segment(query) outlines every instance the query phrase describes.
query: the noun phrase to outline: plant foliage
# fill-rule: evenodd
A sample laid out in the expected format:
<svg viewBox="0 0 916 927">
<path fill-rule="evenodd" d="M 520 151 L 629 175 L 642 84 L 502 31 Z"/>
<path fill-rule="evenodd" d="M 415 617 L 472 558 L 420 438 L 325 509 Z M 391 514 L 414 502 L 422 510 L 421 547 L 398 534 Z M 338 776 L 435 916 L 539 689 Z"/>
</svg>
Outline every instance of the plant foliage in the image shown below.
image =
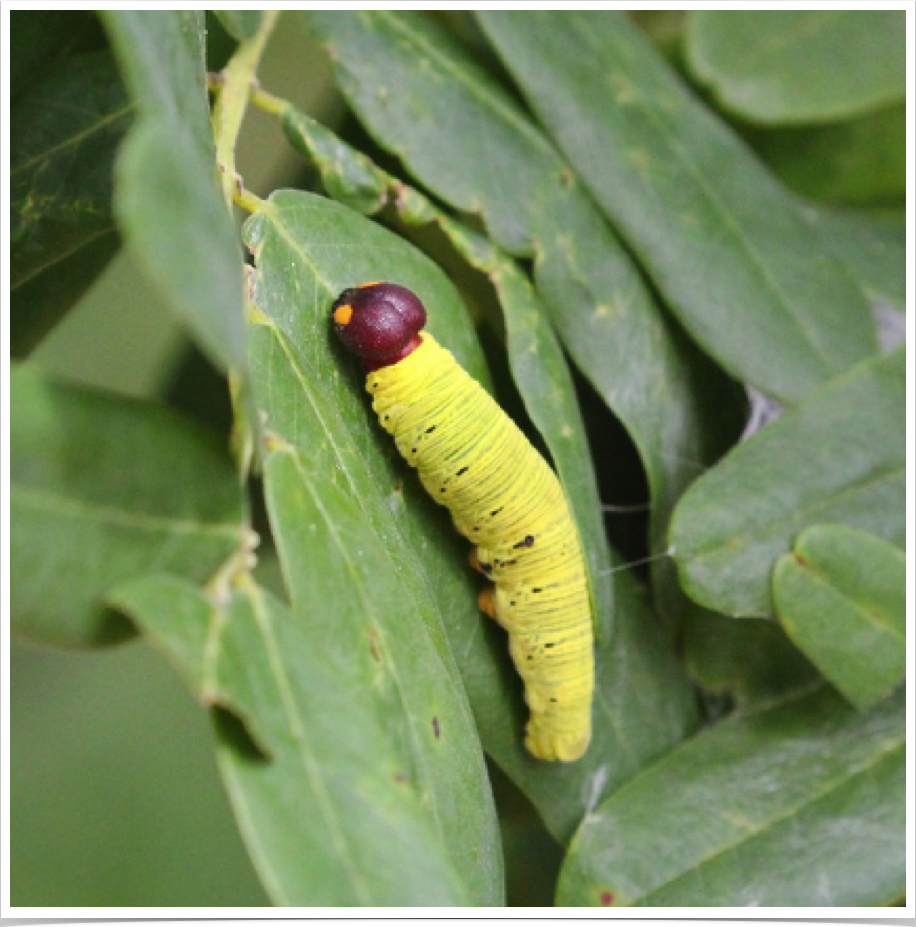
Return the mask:
<svg viewBox="0 0 916 927">
<path fill-rule="evenodd" d="M 286 13 L 296 69 L 325 54 L 348 115 L 321 121 L 275 93 L 264 77 L 280 35 L 275 12 L 107 11 L 99 14 L 13 13 L 12 110 L 13 353 L 24 359 L 79 301 L 120 247 L 132 257 L 232 404 L 233 426 L 175 381 L 161 396 L 136 401 L 60 380 L 36 358 L 18 360 L 11 379 L 12 634 L 19 640 L 88 649 L 141 633 L 172 661 L 211 717 L 217 762 L 255 869 L 274 905 L 374 907 L 538 905 L 555 882 L 558 906 L 870 906 L 892 904 L 904 894 L 904 405 L 902 164 L 904 12 L 697 11 L 665 21 L 664 31 L 622 13 L 567 11 L 435 15 L 381 11 Z M 558 469 L 586 546 L 597 632 L 593 745 L 577 764 L 537 762 L 521 746 L 525 707 L 500 629 L 479 616 L 464 544 L 397 455 L 370 412 L 360 373 L 332 336 L 329 305 L 344 287 L 390 279 L 422 293 L 435 337 L 506 406 Z M 252 191 L 237 147 L 255 105 L 283 131 L 300 178 L 288 188 Z"/>
</svg>

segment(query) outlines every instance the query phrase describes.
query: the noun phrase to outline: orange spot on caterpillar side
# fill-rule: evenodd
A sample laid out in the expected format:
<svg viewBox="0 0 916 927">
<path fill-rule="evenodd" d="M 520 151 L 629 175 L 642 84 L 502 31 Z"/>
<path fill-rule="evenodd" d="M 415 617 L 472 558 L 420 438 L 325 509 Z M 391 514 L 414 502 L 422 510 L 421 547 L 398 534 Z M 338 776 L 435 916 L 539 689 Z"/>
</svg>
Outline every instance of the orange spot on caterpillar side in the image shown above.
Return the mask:
<svg viewBox="0 0 916 927">
<path fill-rule="evenodd" d="M 336 324 L 343 326 L 349 325 L 353 315 L 353 307 L 349 304 L 344 304 L 337 307 L 334 312 L 334 320 Z"/>
<path fill-rule="evenodd" d="M 600 906 L 612 906 L 614 902 L 614 895 L 609 891 L 603 891 L 600 896 Z"/>
<path fill-rule="evenodd" d="M 488 563 L 481 563 L 478 554 L 476 547 L 472 547 L 469 552 L 468 561 L 471 567 L 484 575 L 488 575 L 492 570 L 492 565 Z"/>
<path fill-rule="evenodd" d="M 488 586 L 479 593 L 478 600 L 478 607 L 483 613 L 496 620 L 496 611 L 494 595 L 494 587 Z"/>
<path fill-rule="evenodd" d="M 373 282 L 368 282 L 358 285 L 358 289 L 368 288 L 379 285 L 382 281 L 371 281 Z"/>
</svg>

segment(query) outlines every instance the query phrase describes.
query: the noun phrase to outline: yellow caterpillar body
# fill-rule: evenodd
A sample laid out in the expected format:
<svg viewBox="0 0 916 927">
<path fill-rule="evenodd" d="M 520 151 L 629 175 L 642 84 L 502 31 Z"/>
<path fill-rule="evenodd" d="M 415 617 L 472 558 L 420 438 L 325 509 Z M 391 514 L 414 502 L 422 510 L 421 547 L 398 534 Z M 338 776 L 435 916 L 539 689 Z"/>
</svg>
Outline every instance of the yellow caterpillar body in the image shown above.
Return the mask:
<svg viewBox="0 0 916 927">
<path fill-rule="evenodd" d="M 525 745 L 534 756 L 546 760 L 576 761 L 586 750 L 591 739 L 591 709 L 594 681 L 592 617 L 584 557 L 564 493 L 555 474 L 514 423 L 478 383 L 461 368 L 450 353 L 424 331 L 420 345 L 398 361 L 368 373 L 366 384 L 382 426 L 393 436 L 403 457 L 417 470 L 423 485 L 436 501 L 450 508 L 457 529 L 477 547 L 473 563 L 495 583 L 481 595 L 481 607 L 508 632 L 511 656 L 523 680 L 530 713 Z"/>
</svg>

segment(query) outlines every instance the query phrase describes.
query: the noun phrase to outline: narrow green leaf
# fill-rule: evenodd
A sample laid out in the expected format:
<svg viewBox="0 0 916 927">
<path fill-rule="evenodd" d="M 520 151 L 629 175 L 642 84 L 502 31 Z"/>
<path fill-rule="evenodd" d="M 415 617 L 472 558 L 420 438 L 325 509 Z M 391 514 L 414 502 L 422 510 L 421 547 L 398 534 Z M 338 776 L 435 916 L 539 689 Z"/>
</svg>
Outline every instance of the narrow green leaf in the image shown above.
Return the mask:
<svg viewBox="0 0 916 927">
<path fill-rule="evenodd" d="M 263 15 L 262 11 L 250 11 L 234 10 L 232 11 L 213 11 L 216 17 L 232 38 L 242 41 L 251 37 L 257 32 L 260 27 Z"/>
<path fill-rule="evenodd" d="M 687 490 L 672 519 L 671 537 L 683 587 L 699 603 L 734 616 L 771 614 L 770 573 L 777 557 L 788 551 L 796 535 L 808 525 L 834 521 L 873 533 L 902 545 L 905 529 L 904 480 L 905 352 L 903 348 L 862 363 L 813 394 L 801 405 L 760 430 Z"/>
<path fill-rule="evenodd" d="M 364 155 L 345 143 L 332 132 L 312 118 L 290 105 L 282 114 L 281 123 L 286 136 L 294 147 L 315 163 L 321 173 L 322 183 L 330 196 L 360 212 L 372 215 L 386 203 L 388 180 L 384 172 L 378 168 Z"/>
<path fill-rule="evenodd" d="M 115 583 L 151 572 L 172 572 L 196 581 L 206 581 L 241 544 L 245 536 L 241 495 L 231 464 L 209 433 L 164 407 L 120 399 L 50 382 L 28 367 L 17 367 L 12 375 L 11 464 L 11 520 L 15 527 L 11 549 L 11 567 L 17 578 L 12 590 L 11 615 L 13 632 L 27 639 L 68 646 L 89 646 L 127 635 L 131 630 L 105 610 L 102 598 Z"/>
<path fill-rule="evenodd" d="M 709 85 L 720 104 L 735 114 L 753 122 L 779 124 L 843 121 L 905 98 L 906 58 L 906 18 L 904 10 L 696 10 L 689 15 L 685 47 L 687 64 L 702 82 Z"/>
<path fill-rule="evenodd" d="M 225 715 L 217 716 L 218 761 L 252 859 L 276 906 L 462 906 L 470 903 L 434 827 L 410 766 L 391 738 L 392 719 L 380 713 L 373 699 L 373 671 L 366 650 L 350 653 L 322 629 L 323 610 L 290 613 L 275 597 L 246 581 L 226 603 L 216 606 L 189 584 L 169 577 L 149 577 L 120 586 L 112 602 L 129 614 L 174 659 L 204 703 L 226 708 L 256 736 L 261 753 Z M 353 592 L 341 585 L 335 605 L 346 609 L 363 607 Z"/>
<path fill-rule="evenodd" d="M 851 277 L 811 236 L 796 207 L 734 135 L 692 97 L 667 64 L 622 14 L 586 11 L 521 13 L 488 12 L 479 14 L 481 22 L 533 106 L 608 215 L 637 254 L 667 302 L 696 340 L 731 373 L 784 401 L 791 401 L 876 350 L 873 321 Z"/>
<path fill-rule="evenodd" d="M 366 280 L 391 279 L 415 289 L 430 306 L 430 328 L 477 372 L 483 363 L 465 312 L 438 269 L 398 238 L 324 198 L 292 191 L 275 192 L 246 226 L 246 237 L 255 254 L 257 273 L 254 293 L 257 324 L 252 333 L 252 371 L 271 452 L 264 475 L 271 523 L 294 610 L 303 614 L 323 602 L 322 634 L 330 636 L 343 648 L 366 656 L 375 650 L 383 656 L 372 686 L 380 711 L 401 719 L 395 728 L 400 740 L 410 746 L 418 782 L 475 904 L 501 904 L 502 878 L 497 827 L 483 757 L 461 678 L 443 631 L 445 617 L 479 624 L 465 552 L 443 518 L 423 496 L 415 478 L 395 457 L 394 446 L 378 426 L 367 427 L 372 414 L 358 367 L 333 339 L 330 305 L 340 290 Z M 361 604 L 350 611 L 340 603 L 339 587 L 349 588 Z"/>
<path fill-rule="evenodd" d="M 906 562 L 904 551 L 869 534 L 837 525 L 815 525 L 800 533 L 791 553 L 780 557 L 774 569 L 773 592 L 777 615 L 791 638 L 834 685 L 857 707 L 864 708 L 885 696 L 903 680 L 906 672 L 905 622 Z"/>
<path fill-rule="evenodd" d="M 40 83 L 28 89 L 11 112 L 10 182 L 11 186 L 11 324 L 19 354 L 29 350 L 77 300 L 114 252 L 117 242 L 111 208 L 113 163 L 116 151 L 131 121 L 131 108 L 113 60 L 106 51 L 67 58 Z M 70 262 L 63 274 L 61 263 Z"/>
<path fill-rule="evenodd" d="M 746 138 L 758 154 L 783 183 L 802 196 L 831 203 L 853 206 L 883 205 L 887 203 L 902 205 L 906 192 L 907 142 L 905 105 L 901 104 L 846 122 L 821 126 L 745 131 Z"/>
<path fill-rule="evenodd" d="M 217 185 L 214 146 L 210 127 L 204 56 L 202 14 L 194 11 L 106 11 L 102 13 L 125 79 L 141 115 L 118 160 L 116 179 L 116 214 L 124 238 L 178 317 L 186 324 L 210 359 L 220 368 L 244 370 L 246 362 L 245 331 L 242 309 L 242 265 L 237 236 Z"/>
<path fill-rule="evenodd" d="M 648 475 L 653 505 L 651 547 L 663 550 L 669 511 L 685 486 L 724 449 L 744 408 L 732 385 L 665 319 L 629 256 L 570 169 L 513 98 L 446 36 L 419 16 L 381 11 L 359 13 L 309 12 L 308 21 L 330 50 L 342 89 L 363 123 L 381 145 L 397 154 L 423 184 L 456 209 L 481 214 L 489 236 L 510 255 L 533 258 L 535 282 L 560 339 L 576 365 L 626 427 L 637 446 Z M 665 612 L 677 611 L 679 592 L 670 570 L 658 565 Z"/>
<path fill-rule="evenodd" d="M 412 592 L 394 605 L 432 634 L 441 621 L 460 667 L 485 748 L 533 801 L 554 834 L 566 840 L 586 810 L 603 794 L 682 738 L 697 718 L 689 688 L 649 609 L 636 590 L 633 578 L 619 573 L 613 639 L 598 651 L 598 694 L 594 718 L 595 739 L 585 757 L 574 764 L 536 762 L 522 745 L 525 712 L 520 682 L 509 661 L 505 635 L 476 611 L 477 581 L 466 565 L 466 542 L 454 533 L 443 509 L 432 504 L 371 415 L 364 392 L 364 379 L 334 339 L 329 320 L 330 304 L 343 287 L 366 280 L 391 279 L 417 291 L 429 307 L 431 331 L 479 381 L 488 382 L 479 349 L 463 306 L 441 272 L 407 243 L 353 213 L 322 198 L 289 191 L 276 193 L 245 230 L 258 267 L 255 301 L 266 318 L 252 330 L 254 379 L 264 402 L 265 428 L 306 454 L 314 480 L 345 487 L 361 508 L 364 532 L 384 538 L 392 560 L 389 572 L 400 574 Z M 301 525 L 295 513 L 276 505 L 272 516 L 282 524 Z M 317 568 L 306 563 L 286 571 L 291 582 Z"/>
<path fill-rule="evenodd" d="M 824 690 L 730 719 L 686 742 L 616 792 L 585 820 L 571 848 L 560 879 L 558 905 L 672 907 L 869 906 L 886 904 L 903 891 L 905 867 L 905 705 L 902 693 L 868 713 L 854 713 L 833 693 Z"/>
</svg>

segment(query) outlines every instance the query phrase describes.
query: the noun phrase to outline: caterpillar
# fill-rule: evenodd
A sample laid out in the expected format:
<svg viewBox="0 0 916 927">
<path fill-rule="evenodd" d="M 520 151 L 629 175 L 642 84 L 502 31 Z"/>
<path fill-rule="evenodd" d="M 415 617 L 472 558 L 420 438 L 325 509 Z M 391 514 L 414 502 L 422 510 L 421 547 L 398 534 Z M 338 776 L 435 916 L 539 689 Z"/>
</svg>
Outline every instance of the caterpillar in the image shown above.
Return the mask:
<svg viewBox="0 0 916 927">
<path fill-rule="evenodd" d="M 510 655 L 523 681 L 530 715 L 524 740 L 529 753 L 542 760 L 574 761 L 585 753 L 591 738 L 591 706 L 594 683 L 593 632 L 587 574 L 577 530 L 556 474 L 515 424 L 480 385 L 424 329 L 428 315 L 420 299 L 407 288 L 391 283 L 373 282 L 344 290 L 332 305 L 333 322 L 346 348 L 358 357 L 367 373 L 366 385 L 382 427 L 393 436 L 400 454 L 417 470 L 423 486 L 437 502 L 449 507 L 457 530 L 472 542 L 470 564 L 493 581 L 480 594 L 478 607 L 508 631 Z"/>
</svg>

